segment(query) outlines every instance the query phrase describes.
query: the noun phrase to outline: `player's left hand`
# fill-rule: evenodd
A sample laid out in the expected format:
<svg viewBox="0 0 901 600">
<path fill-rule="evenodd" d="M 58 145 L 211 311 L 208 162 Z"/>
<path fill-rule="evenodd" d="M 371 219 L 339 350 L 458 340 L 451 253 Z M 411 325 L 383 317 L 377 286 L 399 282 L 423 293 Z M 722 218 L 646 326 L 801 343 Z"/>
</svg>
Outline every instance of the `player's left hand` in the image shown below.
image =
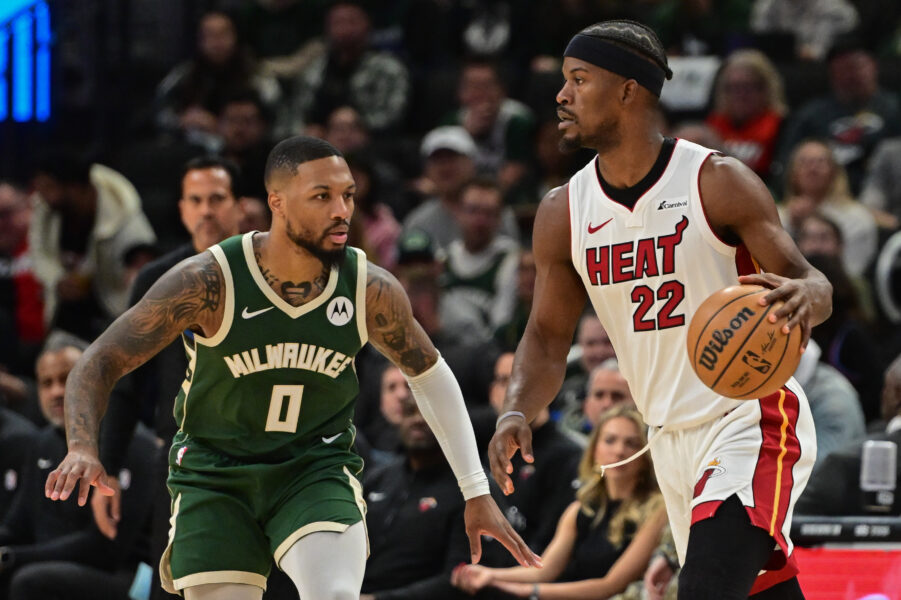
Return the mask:
<svg viewBox="0 0 901 600">
<path fill-rule="evenodd" d="M 804 279 L 792 279 L 771 273 L 759 273 L 739 276 L 739 284 L 760 285 L 773 290 L 760 300 L 760 304 L 764 306 L 782 300 L 783 305 L 769 314 L 768 319 L 774 323 L 784 317 L 788 318 L 787 324 L 783 326 L 782 331 L 787 336 L 793 327 L 800 326 L 802 335 L 801 342 L 802 353 L 806 348 L 811 336 L 812 326 L 811 322 L 814 314 L 814 304 L 820 300 L 811 288 L 811 281 Z"/>
<path fill-rule="evenodd" d="M 472 559 L 472 564 L 477 564 L 481 557 L 481 534 L 489 535 L 504 545 L 522 567 L 542 567 L 541 558 L 532 552 L 503 515 L 491 496 L 486 494 L 469 499 L 466 503 L 464 515 L 466 526 L 466 532 L 469 539 Z"/>
</svg>

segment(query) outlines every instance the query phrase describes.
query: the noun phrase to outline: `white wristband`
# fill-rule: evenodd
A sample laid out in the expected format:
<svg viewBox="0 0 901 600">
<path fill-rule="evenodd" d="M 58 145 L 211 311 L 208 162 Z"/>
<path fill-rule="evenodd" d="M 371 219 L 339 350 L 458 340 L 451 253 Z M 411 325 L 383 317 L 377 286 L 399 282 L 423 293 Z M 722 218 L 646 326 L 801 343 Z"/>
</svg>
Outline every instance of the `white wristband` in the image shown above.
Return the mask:
<svg viewBox="0 0 901 600">
<path fill-rule="evenodd" d="M 423 417 L 435 435 L 456 477 L 465 500 L 489 493 L 488 480 L 481 463 L 472 426 L 460 388 L 450 368 L 440 355 L 438 362 L 425 372 L 413 377 L 406 377 Z"/>
<path fill-rule="evenodd" d="M 496 421 L 496 428 L 498 427 L 502 420 L 512 416 L 515 416 L 523 418 L 523 420 L 527 420 L 525 415 L 523 412 L 512 410 L 505 412 L 498 417 Z"/>
</svg>

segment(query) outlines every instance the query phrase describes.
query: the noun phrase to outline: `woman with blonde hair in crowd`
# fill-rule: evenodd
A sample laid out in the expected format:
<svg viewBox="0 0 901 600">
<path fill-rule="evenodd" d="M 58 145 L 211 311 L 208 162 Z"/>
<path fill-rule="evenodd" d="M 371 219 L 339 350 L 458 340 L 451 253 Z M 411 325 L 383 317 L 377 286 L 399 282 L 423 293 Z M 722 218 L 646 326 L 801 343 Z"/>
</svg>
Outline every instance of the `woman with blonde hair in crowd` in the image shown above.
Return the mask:
<svg viewBox="0 0 901 600">
<path fill-rule="evenodd" d="M 802 140 L 795 148 L 789 160 L 785 178 L 785 190 L 779 210 L 780 218 L 785 229 L 795 238 L 799 236 L 801 225 L 808 216 L 818 213 L 828 218 L 839 226 L 843 240 L 842 262 L 850 275 L 857 277 L 861 276 L 875 256 L 877 249 L 877 225 L 870 211 L 852 197 L 846 171 L 836 160 L 830 147 L 825 141 L 814 139 Z"/>
<path fill-rule="evenodd" d="M 659 543 L 666 519 L 662 497 L 658 489 L 649 453 L 624 465 L 607 470 L 602 478 L 599 466 L 624 460 L 639 451 L 646 444 L 646 427 L 635 408 L 616 406 L 602 415 L 590 438 L 579 468 L 580 487 L 573 502 L 559 519 L 555 535 L 542 556 L 543 568 L 491 568 L 478 565 L 466 565 L 456 568 L 452 575 L 453 584 L 471 595 L 490 587 L 505 593 L 508 598 L 539 598 L 543 600 L 590 599 L 606 599 L 625 590 L 629 583 L 641 579 L 652 555 Z"/>
<path fill-rule="evenodd" d="M 772 62 L 760 51 L 753 49 L 742 49 L 733 52 L 726 58 L 717 77 L 713 92 L 713 107 L 705 122 L 723 139 L 723 149 L 725 153 L 739 159 L 766 181 L 769 174 L 779 135 L 787 109 L 782 80 Z"/>
</svg>

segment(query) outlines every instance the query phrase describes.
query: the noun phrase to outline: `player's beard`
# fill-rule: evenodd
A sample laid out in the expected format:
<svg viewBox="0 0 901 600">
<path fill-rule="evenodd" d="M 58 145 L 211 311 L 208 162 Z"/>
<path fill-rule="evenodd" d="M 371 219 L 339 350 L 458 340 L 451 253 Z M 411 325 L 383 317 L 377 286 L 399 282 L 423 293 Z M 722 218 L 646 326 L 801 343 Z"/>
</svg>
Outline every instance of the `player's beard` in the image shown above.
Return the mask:
<svg viewBox="0 0 901 600">
<path fill-rule="evenodd" d="M 565 154 L 571 154 L 583 148 L 588 148 L 596 150 L 598 154 L 602 154 L 615 148 L 620 144 L 619 123 L 618 119 L 611 117 L 601 122 L 594 133 L 589 137 L 578 133 L 573 137 L 562 136 L 558 143 L 558 147 L 561 152 Z"/>
<path fill-rule="evenodd" d="M 286 232 L 287 236 L 294 244 L 310 253 L 321 262 L 326 269 L 330 269 L 333 267 L 339 267 L 344 263 L 346 245 L 340 248 L 332 250 L 328 250 L 324 248 L 325 241 L 330 233 L 332 228 L 327 230 L 316 240 L 307 232 L 300 233 L 294 230 L 290 222 L 286 222 Z"/>
</svg>

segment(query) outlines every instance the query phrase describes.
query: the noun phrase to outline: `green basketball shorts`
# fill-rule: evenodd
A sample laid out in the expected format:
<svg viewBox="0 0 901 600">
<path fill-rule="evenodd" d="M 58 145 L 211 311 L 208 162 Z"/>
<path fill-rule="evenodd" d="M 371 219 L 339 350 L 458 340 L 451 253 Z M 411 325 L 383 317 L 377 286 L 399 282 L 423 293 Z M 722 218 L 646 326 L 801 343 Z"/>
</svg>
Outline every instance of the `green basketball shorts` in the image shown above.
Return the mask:
<svg viewBox="0 0 901 600">
<path fill-rule="evenodd" d="M 251 463 L 221 454 L 189 438 L 170 449 L 168 486 L 172 500 L 168 546 L 160 562 L 161 584 L 171 594 L 187 587 L 211 583 L 241 583 L 255 585 L 265 590 L 273 558 L 277 565 L 292 544 L 305 535 L 319 531 L 343 532 L 350 526 L 364 519 L 366 508 L 357 476 L 362 469 L 362 459 L 350 450 L 353 435 L 349 429 L 338 438 L 320 440 L 299 456 L 280 463 Z"/>
</svg>

